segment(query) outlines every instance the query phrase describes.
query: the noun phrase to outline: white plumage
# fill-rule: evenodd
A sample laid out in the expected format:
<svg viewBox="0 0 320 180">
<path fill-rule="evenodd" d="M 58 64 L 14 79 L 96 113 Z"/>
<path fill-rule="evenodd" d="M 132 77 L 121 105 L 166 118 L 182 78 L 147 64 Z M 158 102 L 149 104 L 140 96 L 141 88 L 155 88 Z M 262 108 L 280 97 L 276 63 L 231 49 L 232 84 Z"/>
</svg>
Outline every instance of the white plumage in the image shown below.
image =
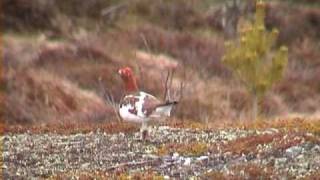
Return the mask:
<svg viewBox="0 0 320 180">
<path fill-rule="evenodd" d="M 159 119 L 165 117 L 170 117 L 172 108 L 177 103 L 176 101 L 170 102 L 162 102 L 152 95 L 142 91 L 139 91 L 137 85 L 136 80 L 132 72 L 131 68 L 126 67 L 119 70 L 119 74 L 124 82 L 126 90 L 126 95 L 121 101 L 119 107 L 119 112 L 120 116 L 123 120 L 138 123 L 142 123 L 142 129 L 141 127 L 142 132 L 145 127 L 147 122 L 152 119 Z M 144 138 L 143 132 L 142 136 L 143 140 Z"/>
</svg>

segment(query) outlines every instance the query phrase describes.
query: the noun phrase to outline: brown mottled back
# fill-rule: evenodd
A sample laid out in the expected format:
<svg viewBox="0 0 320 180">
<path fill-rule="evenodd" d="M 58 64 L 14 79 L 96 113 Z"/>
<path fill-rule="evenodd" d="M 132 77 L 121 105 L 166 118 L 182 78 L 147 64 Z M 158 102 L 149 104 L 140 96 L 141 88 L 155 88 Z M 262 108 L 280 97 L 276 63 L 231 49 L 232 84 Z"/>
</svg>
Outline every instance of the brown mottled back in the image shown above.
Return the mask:
<svg viewBox="0 0 320 180">
<path fill-rule="evenodd" d="M 142 109 L 143 115 L 144 113 L 147 117 L 151 115 L 149 114 L 153 114 L 151 113 L 162 103 L 159 100 L 152 96 L 146 96 L 144 99 L 143 107 Z"/>
</svg>

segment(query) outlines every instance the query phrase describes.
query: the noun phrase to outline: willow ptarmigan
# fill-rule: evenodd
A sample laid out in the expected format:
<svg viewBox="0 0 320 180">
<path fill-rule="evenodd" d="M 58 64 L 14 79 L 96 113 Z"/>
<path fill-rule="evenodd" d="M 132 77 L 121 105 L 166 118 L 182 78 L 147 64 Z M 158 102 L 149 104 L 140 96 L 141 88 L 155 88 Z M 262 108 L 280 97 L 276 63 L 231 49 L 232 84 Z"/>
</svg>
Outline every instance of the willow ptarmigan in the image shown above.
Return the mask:
<svg viewBox="0 0 320 180">
<path fill-rule="evenodd" d="M 167 102 L 163 102 L 159 100 L 155 97 L 145 92 L 139 90 L 138 88 L 136 79 L 131 68 L 126 67 L 122 68 L 118 71 L 123 81 L 125 86 L 126 93 L 124 97 L 121 101 L 119 107 L 119 111 L 120 117 L 124 120 L 142 124 L 140 131 L 141 131 L 141 139 L 145 139 L 148 133 L 147 129 L 147 122 L 152 119 L 157 119 L 170 116 L 172 108 L 178 101 Z"/>
</svg>

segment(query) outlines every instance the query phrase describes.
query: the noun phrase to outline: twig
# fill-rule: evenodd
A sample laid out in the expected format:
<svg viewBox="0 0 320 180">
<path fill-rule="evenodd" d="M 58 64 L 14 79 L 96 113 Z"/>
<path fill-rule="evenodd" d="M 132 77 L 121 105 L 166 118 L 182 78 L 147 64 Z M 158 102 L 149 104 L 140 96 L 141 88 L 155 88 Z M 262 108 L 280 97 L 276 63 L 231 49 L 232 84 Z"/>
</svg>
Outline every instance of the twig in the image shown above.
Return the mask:
<svg viewBox="0 0 320 180">
<path fill-rule="evenodd" d="M 142 89 L 146 88 L 145 87 L 144 81 L 144 77 L 142 71 L 142 69 L 140 65 L 138 65 L 139 73 L 140 77 L 139 75 L 140 78 L 139 85 L 141 88 Z"/>
<path fill-rule="evenodd" d="M 120 4 L 119 4 L 109 7 L 106 8 L 101 11 L 101 16 L 106 17 L 110 16 L 112 14 L 118 12 L 116 11 L 121 11 L 127 7 L 129 5 L 126 3 L 122 3 Z"/>
<path fill-rule="evenodd" d="M 98 80 L 99 84 L 99 88 L 102 93 L 103 98 L 105 99 L 107 103 L 111 106 L 113 110 L 116 115 L 118 121 L 121 122 L 121 119 L 118 113 L 118 105 L 115 100 L 111 92 L 105 88 L 104 87 L 102 83 L 102 79 L 100 76 Z"/>
<path fill-rule="evenodd" d="M 166 101 L 170 101 L 174 98 L 174 100 L 181 101 L 181 100 L 183 97 L 183 95 L 185 87 L 185 77 L 182 82 L 181 80 L 179 87 L 179 90 L 172 90 L 173 82 L 173 78 L 175 73 L 175 69 L 171 70 L 168 70 L 168 71 L 164 84 L 164 94 L 163 99 Z M 172 97 L 173 94 L 173 98 Z"/>
<path fill-rule="evenodd" d="M 140 35 L 147 50 L 151 55 L 151 50 L 147 40 L 144 34 L 141 33 Z"/>
<path fill-rule="evenodd" d="M 181 101 L 183 97 L 185 86 L 184 81 L 181 81 L 180 84 L 179 92 L 179 96 L 178 101 Z"/>
<path fill-rule="evenodd" d="M 175 71 L 175 69 L 173 69 L 172 71 L 171 69 L 171 74 L 169 83 L 168 94 L 168 100 L 170 101 L 172 99 L 171 96 L 171 92 L 173 79 Z"/>
<path fill-rule="evenodd" d="M 167 99 L 168 87 L 168 83 L 170 75 L 170 70 L 168 70 L 166 78 L 164 85 L 164 91 L 163 100 L 166 101 Z"/>
<path fill-rule="evenodd" d="M 186 87 L 186 72 L 185 67 L 183 70 L 183 77 L 181 83 L 180 81 L 179 96 L 178 101 L 181 103 L 183 101 L 185 89 Z M 184 113 L 185 112 L 181 113 L 180 117 L 182 120 L 183 122 L 184 120 Z M 182 66 L 184 67 L 186 66 Z"/>
<path fill-rule="evenodd" d="M 151 50 L 146 38 L 144 34 L 142 33 L 140 34 L 139 34 L 141 38 L 143 41 L 144 45 L 146 48 L 148 53 L 151 55 L 151 56 L 153 60 L 153 53 L 152 55 Z M 141 83 L 140 84 L 142 87 L 143 90 L 145 87 L 144 83 L 142 82 L 144 82 L 144 78 L 142 77 L 144 77 L 142 73 L 142 69 L 140 65 L 138 65 L 140 76 L 141 81 L 140 81 Z"/>
<path fill-rule="evenodd" d="M 147 165 L 156 165 L 162 162 L 161 158 L 155 158 L 157 159 L 149 160 L 142 161 L 136 162 L 131 162 L 121 163 L 117 165 L 112 166 L 108 168 L 107 167 L 107 171 L 110 171 L 121 168 L 128 167 L 140 166 Z"/>
</svg>

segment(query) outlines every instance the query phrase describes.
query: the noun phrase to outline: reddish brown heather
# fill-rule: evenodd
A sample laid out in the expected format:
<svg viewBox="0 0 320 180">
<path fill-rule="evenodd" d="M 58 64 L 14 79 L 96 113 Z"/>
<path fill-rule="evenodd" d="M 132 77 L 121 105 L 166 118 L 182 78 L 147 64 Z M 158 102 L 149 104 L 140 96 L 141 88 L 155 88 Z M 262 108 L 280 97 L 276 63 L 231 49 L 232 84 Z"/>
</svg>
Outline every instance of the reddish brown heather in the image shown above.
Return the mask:
<svg viewBox="0 0 320 180">
<path fill-rule="evenodd" d="M 274 128 L 282 130 L 295 131 L 309 132 L 313 133 L 317 135 L 320 133 L 320 120 L 318 117 L 314 118 L 299 118 L 285 117 L 287 118 L 266 119 L 260 119 L 256 121 L 252 122 L 253 121 L 233 122 L 218 123 L 213 126 L 215 126 L 221 128 L 227 128 L 225 127 L 234 128 L 253 129 L 257 129 L 259 130 L 269 128 Z"/>
<path fill-rule="evenodd" d="M 271 134 L 257 135 L 240 138 L 237 139 L 227 143 L 227 144 L 221 146 L 220 148 L 222 152 L 230 152 L 239 155 L 251 153 L 256 154 L 258 149 L 257 150 L 257 145 L 261 145 L 268 144 L 283 136 L 283 134 L 281 133 L 277 133 L 275 134 Z M 216 147 L 214 144 L 212 147 L 214 151 L 217 151 Z"/>
<path fill-rule="evenodd" d="M 166 125 L 171 127 L 180 128 L 189 128 L 197 130 L 203 130 L 207 131 L 225 129 L 235 128 L 248 129 L 246 130 L 253 129 L 262 130 L 268 128 L 274 128 L 285 131 L 295 131 L 304 133 L 311 132 L 317 135 L 320 134 L 320 120 L 316 119 L 304 119 L 298 118 L 294 119 L 266 120 L 262 120 L 255 122 L 236 122 L 227 120 L 223 122 L 220 121 L 206 124 L 192 120 L 183 120 L 174 118 L 169 121 L 163 122 L 159 124 Z M 105 129 L 107 132 L 120 132 L 122 129 L 124 133 L 133 131 L 138 129 L 135 125 L 126 123 L 117 123 L 115 119 L 111 120 L 107 122 L 93 123 L 90 121 L 82 121 L 72 120 L 68 122 L 62 123 L 50 122 L 52 123 L 41 123 L 42 125 L 31 124 L 29 125 L 12 123 L 14 124 L 7 124 L 4 128 L 6 133 L 20 133 L 30 131 L 28 132 L 34 133 L 51 132 L 55 131 L 64 134 L 76 133 L 77 131 L 82 132 L 96 131 L 98 128 Z M 309 140 L 314 142 L 318 141 L 317 136 L 313 137 L 303 135 L 303 137 Z M 113 131 L 113 127 L 115 126 L 115 131 Z M 120 129 L 118 131 L 116 129 Z"/>
<path fill-rule="evenodd" d="M 175 152 L 179 153 L 180 155 L 189 156 L 199 156 L 204 154 L 209 151 L 209 147 L 206 143 L 196 142 L 189 142 L 191 143 L 181 144 L 171 143 L 162 145 L 157 151 L 157 154 L 162 156 L 165 155 L 171 154 Z"/>
<path fill-rule="evenodd" d="M 273 151 L 273 152 L 278 151 L 282 151 L 287 149 L 293 146 L 294 146 L 298 145 L 304 141 L 304 138 L 298 135 L 301 135 L 298 133 L 290 133 L 285 135 L 280 138 L 278 138 L 274 140 L 275 142 L 272 147 Z"/>
<path fill-rule="evenodd" d="M 316 171 L 307 176 L 302 179 L 306 180 L 319 180 L 320 178 L 320 172 L 318 171 Z"/>
<path fill-rule="evenodd" d="M 230 168 L 232 170 L 233 174 L 228 174 L 221 172 L 217 171 L 213 171 L 205 174 L 201 177 L 204 179 L 213 179 L 230 180 L 249 179 L 263 179 L 270 180 L 272 179 L 272 175 L 275 175 L 275 172 L 273 168 L 268 166 L 269 167 L 261 167 L 255 164 L 249 163 L 250 164 L 241 165 L 237 165 Z"/>
<path fill-rule="evenodd" d="M 167 53 L 178 60 L 182 64 L 197 70 L 198 72 L 208 74 L 212 74 L 224 76 L 229 73 L 227 69 L 221 64 L 220 60 L 224 50 L 223 45 L 223 39 L 219 38 L 213 38 L 210 40 L 203 38 L 197 36 L 190 33 L 173 33 L 169 31 L 166 31 L 156 27 L 148 26 L 144 26 L 134 29 L 131 33 L 131 38 L 133 43 L 138 45 L 138 47 L 144 49 L 148 48 L 155 52 L 163 52 Z M 145 41 L 141 38 L 141 34 L 143 34 Z M 148 47 L 145 46 L 147 42 Z"/>
<path fill-rule="evenodd" d="M 313 37 L 319 38 L 320 26 L 319 27 L 320 17 L 320 13 L 319 8 L 313 7 L 294 6 L 281 2 L 276 3 L 270 3 L 267 7 L 266 19 L 266 23 L 267 27 L 275 27 L 280 29 L 280 33 L 279 42 L 284 43 L 290 44 L 300 40 L 307 36 L 308 37 L 315 38 Z"/>
<path fill-rule="evenodd" d="M 254 155 L 258 155 L 262 157 L 267 156 L 271 154 L 277 154 L 289 148 L 300 144 L 304 142 L 309 142 L 313 143 L 318 144 L 320 143 L 320 137 L 316 136 L 309 135 L 302 132 L 284 131 L 278 133 L 270 134 L 256 135 L 235 139 L 237 140 L 230 141 L 225 144 L 220 143 L 214 144 L 210 147 L 210 151 L 217 153 L 224 153 L 229 152 L 235 155 L 249 154 Z M 257 147 L 261 145 L 269 145 L 270 149 L 265 150 L 261 150 Z"/>
<path fill-rule="evenodd" d="M 137 172 L 129 174 L 120 169 L 114 172 L 102 171 L 98 170 L 96 171 L 92 171 L 68 172 L 58 173 L 58 174 L 51 177 L 48 179 L 69 179 L 73 177 L 79 177 L 80 180 L 95 179 L 118 179 L 123 180 L 121 179 L 127 180 L 125 179 L 142 180 L 162 180 L 163 178 L 162 176 L 155 172 L 151 170 L 146 170 L 142 172 Z"/>
<path fill-rule="evenodd" d="M 250 163 L 246 165 L 239 165 L 232 168 L 239 176 L 240 173 L 241 175 L 241 171 L 245 171 L 244 172 L 245 179 L 253 179 L 257 178 L 261 179 L 270 180 L 272 179 L 272 174 L 273 176 L 274 171 L 272 167 L 262 167 L 255 164 L 252 164 Z M 235 175 L 234 179 L 235 178 L 236 179 L 239 177 L 236 177 L 237 175 Z"/>
<path fill-rule="evenodd" d="M 8 76 L 10 83 L 8 83 L 8 93 L 5 105 L 6 109 L 6 123 L 12 123 L 16 122 L 25 123 L 39 122 L 60 121 L 66 121 L 74 119 L 84 120 L 87 119 L 94 121 L 102 120 L 108 116 L 112 117 L 114 113 L 112 109 L 105 104 L 97 95 L 89 91 L 83 90 L 79 88 L 74 84 L 67 80 L 58 77 L 45 71 L 33 70 L 23 71 L 12 73 L 8 73 Z"/>
</svg>

